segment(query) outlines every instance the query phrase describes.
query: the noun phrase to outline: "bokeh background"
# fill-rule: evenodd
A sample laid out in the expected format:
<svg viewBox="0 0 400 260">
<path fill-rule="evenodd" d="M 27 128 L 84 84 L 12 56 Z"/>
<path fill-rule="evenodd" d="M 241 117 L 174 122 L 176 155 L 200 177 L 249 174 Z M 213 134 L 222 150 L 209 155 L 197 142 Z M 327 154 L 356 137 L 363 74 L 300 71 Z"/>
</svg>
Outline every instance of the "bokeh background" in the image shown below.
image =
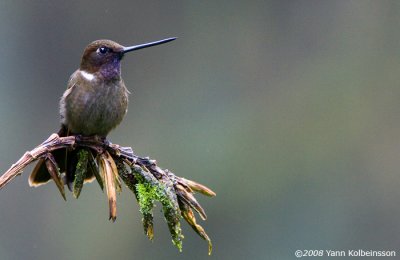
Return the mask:
<svg viewBox="0 0 400 260">
<path fill-rule="evenodd" d="M 400 255 L 400 137 L 400 1 L 138 1 L 40 1 L 1 0 L 0 7 L 0 166 L 2 173 L 25 152 L 40 143 L 59 127 L 58 103 L 70 74 L 77 68 L 84 46 L 95 39 L 109 38 L 127 46 L 173 36 L 180 37 L 175 42 L 130 54 L 123 60 L 123 78 L 131 91 L 129 111 L 123 123 L 109 136 L 112 142 L 134 147 L 137 154 L 157 159 L 161 166 L 211 187 L 218 193 L 214 199 L 197 196 L 209 215 L 206 222 L 199 221 L 213 240 L 214 250 L 211 257 L 207 257 L 207 245 L 184 223 L 184 248 L 181 254 L 172 244 L 158 204 L 155 213 L 155 241 L 150 243 L 143 233 L 137 204 L 132 193 L 126 188 L 118 198 L 118 219 L 114 224 L 109 221 L 106 197 L 96 184 L 86 185 L 78 201 L 69 194 L 65 203 L 53 184 L 34 189 L 27 186 L 29 169 L 0 192 L 0 259 L 293 259 L 295 249 L 333 249 L 396 250 Z"/>
</svg>

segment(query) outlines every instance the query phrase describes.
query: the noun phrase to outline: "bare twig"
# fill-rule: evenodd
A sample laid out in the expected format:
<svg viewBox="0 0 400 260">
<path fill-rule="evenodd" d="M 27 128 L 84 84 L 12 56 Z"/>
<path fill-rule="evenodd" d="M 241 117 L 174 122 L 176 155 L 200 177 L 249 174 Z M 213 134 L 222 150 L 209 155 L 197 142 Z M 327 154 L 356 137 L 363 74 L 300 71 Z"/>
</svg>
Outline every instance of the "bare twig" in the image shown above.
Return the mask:
<svg viewBox="0 0 400 260">
<path fill-rule="evenodd" d="M 31 151 L 27 152 L 14 164 L 0 177 L 0 189 L 2 188 L 18 175 L 22 173 L 23 169 L 28 165 L 38 159 L 44 157 L 48 153 L 55 150 L 68 147 L 71 147 L 75 145 L 75 136 L 70 136 L 61 138 L 56 134 L 52 134 L 49 138 L 37 147 Z"/>
</svg>

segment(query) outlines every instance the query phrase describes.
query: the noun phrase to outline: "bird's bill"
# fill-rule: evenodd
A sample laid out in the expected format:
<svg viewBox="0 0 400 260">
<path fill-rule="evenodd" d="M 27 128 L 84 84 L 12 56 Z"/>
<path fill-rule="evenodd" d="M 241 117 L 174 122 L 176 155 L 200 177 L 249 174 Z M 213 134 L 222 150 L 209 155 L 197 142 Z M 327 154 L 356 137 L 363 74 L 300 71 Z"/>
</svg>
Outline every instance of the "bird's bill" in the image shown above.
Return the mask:
<svg viewBox="0 0 400 260">
<path fill-rule="evenodd" d="M 136 45 L 128 47 L 124 47 L 123 49 L 123 53 L 125 53 L 141 49 L 158 45 L 166 43 L 174 40 L 178 38 L 174 37 L 171 37 L 173 38 L 169 38 L 157 41 L 146 43 L 138 45 Z"/>
</svg>

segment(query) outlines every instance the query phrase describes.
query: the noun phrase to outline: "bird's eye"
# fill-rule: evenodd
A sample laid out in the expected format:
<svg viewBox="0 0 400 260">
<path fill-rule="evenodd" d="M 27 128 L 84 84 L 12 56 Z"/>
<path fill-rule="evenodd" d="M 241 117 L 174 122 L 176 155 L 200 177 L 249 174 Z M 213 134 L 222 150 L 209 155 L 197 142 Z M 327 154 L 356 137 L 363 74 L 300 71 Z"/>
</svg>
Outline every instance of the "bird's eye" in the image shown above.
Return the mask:
<svg viewBox="0 0 400 260">
<path fill-rule="evenodd" d="M 97 49 L 97 52 L 103 54 L 107 53 L 109 50 L 109 48 L 105 47 L 101 47 Z"/>
</svg>

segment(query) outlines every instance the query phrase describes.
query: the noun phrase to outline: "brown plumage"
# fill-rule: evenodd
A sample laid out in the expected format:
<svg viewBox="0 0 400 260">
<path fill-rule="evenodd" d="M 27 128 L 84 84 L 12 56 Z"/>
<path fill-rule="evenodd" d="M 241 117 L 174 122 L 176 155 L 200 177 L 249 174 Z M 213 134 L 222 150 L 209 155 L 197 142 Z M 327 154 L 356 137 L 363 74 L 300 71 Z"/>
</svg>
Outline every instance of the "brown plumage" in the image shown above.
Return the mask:
<svg viewBox="0 0 400 260">
<path fill-rule="evenodd" d="M 67 136 L 73 134 L 77 135 L 106 137 L 110 131 L 120 124 L 127 111 L 128 103 L 128 91 L 121 77 L 121 60 L 125 53 L 144 48 L 168 42 L 176 38 L 170 38 L 165 40 L 129 47 L 125 47 L 117 43 L 110 40 L 98 40 L 91 43 L 85 48 L 80 64 L 80 68 L 73 73 L 70 78 L 67 89 L 64 93 L 60 101 L 61 130 L 57 133 L 61 136 Z M 77 150 L 70 151 L 64 150 L 56 150 L 52 153 L 60 169 L 60 172 L 65 172 L 64 177 L 64 182 L 71 190 L 71 185 L 74 179 L 74 175 L 77 161 Z M 51 178 L 43 159 L 37 163 L 29 179 L 30 186 L 38 186 L 47 183 Z M 93 180 L 93 173 L 88 169 L 87 181 Z"/>
</svg>

